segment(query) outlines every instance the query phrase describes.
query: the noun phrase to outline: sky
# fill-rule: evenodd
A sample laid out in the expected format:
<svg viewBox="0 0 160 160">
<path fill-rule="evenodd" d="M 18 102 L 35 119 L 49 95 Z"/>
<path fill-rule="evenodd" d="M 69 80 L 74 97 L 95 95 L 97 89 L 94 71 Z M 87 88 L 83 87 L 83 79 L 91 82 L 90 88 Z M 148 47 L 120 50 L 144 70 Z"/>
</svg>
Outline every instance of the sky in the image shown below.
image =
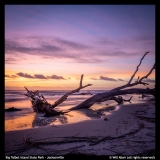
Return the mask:
<svg viewBox="0 0 160 160">
<path fill-rule="evenodd" d="M 149 52 L 144 59 L 133 81 L 134 82 L 139 76 L 142 77 L 147 74 L 155 63 L 155 5 L 5 5 L 5 90 L 20 89 L 24 89 L 24 86 L 32 90 L 69 90 L 76 89 L 79 85 L 81 75 L 84 74 L 83 85 L 94 84 L 86 88 L 87 90 L 102 89 L 108 90 L 126 84 L 134 73 L 136 68 L 145 52 Z M 150 88 L 154 87 L 155 83 L 155 70 L 146 80 Z M 138 85 L 138 87 L 142 88 L 147 86 Z"/>
</svg>

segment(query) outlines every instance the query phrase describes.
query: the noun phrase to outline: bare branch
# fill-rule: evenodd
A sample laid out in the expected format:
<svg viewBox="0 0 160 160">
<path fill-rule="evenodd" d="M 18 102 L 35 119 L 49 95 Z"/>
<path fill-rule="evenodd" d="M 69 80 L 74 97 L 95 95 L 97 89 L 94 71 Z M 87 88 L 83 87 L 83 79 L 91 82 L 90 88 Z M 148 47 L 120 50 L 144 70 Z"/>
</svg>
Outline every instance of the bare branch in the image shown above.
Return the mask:
<svg viewBox="0 0 160 160">
<path fill-rule="evenodd" d="M 140 77 L 138 75 L 138 79 L 134 82 L 138 82 L 138 81 Z"/>
<path fill-rule="evenodd" d="M 141 59 L 139 65 L 138 65 L 136 70 L 133 75 L 132 75 L 130 80 L 129 80 L 128 84 L 130 84 L 135 75 L 138 70 L 139 66 L 141 65 L 142 61 L 146 55 L 147 54 L 150 52 L 146 52 Z"/>
<path fill-rule="evenodd" d="M 143 82 L 142 82 L 138 82 L 138 84 L 143 84 L 145 86 L 150 84 Z"/>
<path fill-rule="evenodd" d="M 116 90 L 123 89 L 129 87 L 135 86 L 136 85 L 141 84 L 145 86 L 146 85 L 150 85 L 147 83 L 141 81 L 145 78 L 146 78 L 152 73 L 153 69 L 157 68 L 155 67 L 155 63 L 147 75 L 143 77 L 140 79 L 139 78 L 139 75 L 137 80 L 136 82 L 131 84 L 132 83 L 130 83 L 138 70 L 138 68 L 140 65 L 143 59 L 147 53 L 148 53 L 150 52 L 146 52 L 143 56 L 140 61 L 140 63 L 137 67 L 137 68 L 135 72 L 132 76 L 129 82 L 126 84 L 122 86 L 112 89 L 111 91 Z M 138 78 L 139 80 L 138 82 Z"/>
<path fill-rule="evenodd" d="M 80 87 L 82 87 L 83 75 L 82 73 L 80 83 Z"/>
<path fill-rule="evenodd" d="M 155 63 L 147 75 L 141 78 L 139 81 L 140 83 L 144 78 L 148 78 L 148 76 L 152 73 L 153 69 L 157 68 L 155 67 Z"/>
<path fill-rule="evenodd" d="M 114 97 L 116 96 L 109 98 L 104 98 L 99 101 L 102 102 L 109 100 L 114 100 L 119 104 L 123 103 L 124 102 L 130 102 L 131 104 L 131 100 L 133 96 L 132 96 L 127 100 L 123 99 L 122 96 Z"/>
<path fill-rule="evenodd" d="M 82 89 L 86 87 L 90 86 L 93 84 L 88 84 L 84 86 L 82 86 L 83 76 L 83 74 L 81 75 L 79 87 L 78 88 L 73 90 L 66 93 L 58 100 L 53 104 L 51 106 L 50 102 L 49 104 L 42 94 L 40 94 L 38 90 L 34 92 L 30 91 L 25 87 L 24 88 L 26 89 L 27 93 L 25 95 L 31 98 L 32 106 L 35 112 L 41 112 L 48 116 L 52 116 L 61 114 L 66 113 L 72 110 L 86 108 L 90 108 L 94 103 L 109 100 L 114 100 L 118 103 L 122 103 L 124 101 L 129 101 L 130 103 L 132 96 L 131 98 L 127 100 L 123 99 L 120 95 L 129 94 L 139 93 L 140 94 L 150 94 L 154 96 L 155 96 L 155 88 L 153 89 L 141 89 L 137 88 L 124 90 L 120 90 L 122 89 L 140 84 L 144 85 L 148 85 L 148 83 L 142 82 L 143 79 L 148 77 L 156 67 L 155 64 L 153 66 L 149 72 L 149 73 L 140 79 L 139 75 L 138 78 L 135 82 L 131 84 L 131 83 L 141 64 L 144 57 L 150 52 L 146 52 L 141 59 L 139 64 L 137 67 L 135 72 L 134 73 L 131 77 L 127 84 L 124 85 L 113 89 L 109 91 L 101 93 L 99 93 L 87 99 L 78 105 L 73 107 L 70 109 L 66 111 L 56 111 L 54 108 L 65 101 L 69 95 L 74 94 L 72 93 L 78 92 Z M 117 96 L 119 97 L 114 97 Z"/>
<path fill-rule="evenodd" d="M 123 100 L 121 96 L 115 97 L 116 96 L 112 97 L 111 96 L 110 100 L 114 100 L 119 104 L 123 103 Z"/>
<path fill-rule="evenodd" d="M 154 65 L 154 69 L 156 69 L 156 65 Z"/>
<path fill-rule="evenodd" d="M 132 96 L 127 100 L 123 99 L 123 101 L 127 101 L 131 103 L 131 100 L 133 96 Z"/>
<path fill-rule="evenodd" d="M 69 95 L 74 94 L 72 93 L 78 92 L 82 89 L 86 87 L 90 86 L 93 84 L 88 84 L 84 86 L 82 86 L 83 76 L 83 74 L 81 75 L 80 84 L 79 88 L 76 89 L 68 92 L 65 94 L 58 100 L 52 105 L 52 108 L 54 108 L 65 101 Z"/>
<path fill-rule="evenodd" d="M 27 92 L 26 96 L 31 97 L 33 93 L 30 91 L 25 87 L 23 88 L 25 88 Z"/>
</svg>

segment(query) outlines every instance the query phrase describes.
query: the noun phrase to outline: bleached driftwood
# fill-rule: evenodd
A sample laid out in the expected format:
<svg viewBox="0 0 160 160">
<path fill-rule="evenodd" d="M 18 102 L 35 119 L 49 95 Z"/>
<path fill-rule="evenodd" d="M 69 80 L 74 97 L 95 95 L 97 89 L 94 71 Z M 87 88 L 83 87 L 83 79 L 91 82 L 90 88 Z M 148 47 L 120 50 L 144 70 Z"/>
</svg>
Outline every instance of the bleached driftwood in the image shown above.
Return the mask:
<svg viewBox="0 0 160 160">
<path fill-rule="evenodd" d="M 81 103 L 73 107 L 67 111 L 56 111 L 54 108 L 62 103 L 66 100 L 68 96 L 76 92 L 78 92 L 82 89 L 89 86 L 93 85 L 91 84 L 90 84 L 83 86 L 82 87 L 83 75 L 81 75 L 80 84 L 80 85 L 77 89 L 70 91 L 65 94 L 58 100 L 53 104 L 48 103 L 44 96 L 37 91 L 34 92 L 30 91 L 25 87 L 26 91 L 27 89 L 27 94 L 24 94 L 27 96 L 31 98 L 32 106 L 34 111 L 37 112 L 41 112 L 45 114 L 47 116 L 52 116 L 68 112 L 72 110 L 87 108 L 90 108 L 93 104 L 97 102 L 101 102 L 109 100 L 114 100 L 118 103 L 122 103 L 126 101 L 130 102 L 131 104 L 131 98 L 127 100 L 123 99 L 120 95 L 131 94 L 145 94 L 145 95 L 149 94 L 155 96 L 155 88 L 151 89 L 148 88 L 146 89 L 135 88 L 131 89 L 124 89 L 126 88 L 135 86 L 139 84 L 146 85 L 144 86 L 149 85 L 149 84 L 142 81 L 143 79 L 148 78 L 148 77 L 156 67 L 155 68 L 155 63 L 149 72 L 144 76 L 141 79 L 138 75 L 138 79 L 133 83 L 131 83 L 137 72 L 144 58 L 149 52 L 146 52 L 141 59 L 139 64 L 136 69 L 134 73 L 131 77 L 127 84 L 124 85 L 113 89 L 109 91 L 101 93 L 99 93 L 87 99 Z M 114 97 L 117 96 L 119 97 Z"/>
<path fill-rule="evenodd" d="M 62 103 L 66 100 L 68 96 L 76 92 L 78 92 L 82 89 L 86 87 L 90 86 L 93 84 L 88 84 L 84 86 L 82 86 L 83 77 L 83 73 L 81 76 L 80 82 L 80 86 L 77 89 L 70 91 L 65 94 L 58 100 L 53 104 L 52 105 L 49 103 L 47 101 L 44 97 L 38 90 L 34 92 L 33 91 L 29 91 L 26 87 L 23 87 L 27 90 L 27 94 L 25 94 L 26 96 L 31 98 L 32 107 L 34 111 L 38 113 L 38 112 L 46 114 L 44 115 L 47 116 L 52 116 L 68 112 L 69 111 L 56 111 L 54 108 Z"/>
<path fill-rule="evenodd" d="M 83 73 L 81 76 L 80 85 L 77 89 L 70 91 L 63 95 L 60 99 L 55 102 L 52 106 L 54 108 L 66 100 L 68 96 L 76 92 L 78 92 L 82 89 L 86 87 L 90 86 L 93 84 L 88 84 L 84 86 L 82 86 L 83 77 Z"/>
<path fill-rule="evenodd" d="M 141 79 L 138 75 L 138 78 L 136 82 L 132 83 L 131 83 L 137 72 L 140 65 L 141 65 L 142 61 L 144 58 L 149 52 L 146 52 L 141 59 L 139 64 L 136 69 L 136 70 L 132 76 L 131 77 L 127 84 L 124 85 L 113 89 L 109 91 L 101 93 L 99 93 L 84 101 L 78 105 L 71 108 L 70 110 L 72 110 L 84 108 L 90 108 L 94 103 L 99 102 L 106 100 L 114 99 L 115 100 L 114 96 L 116 96 L 128 94 L 133 94 L 137 93 L 142 94 L 149 94 L 155 96 L 155 88 L 151 89 L 148 88 L 144 89 L 136 88 L 123 90 L 121 90 L 126 88 L 135 86 L 139 84 L 145 85 L 149 85 L 148 83 L 142 82 L 143 79 L 148 78 L 148 76 L 152 73 L 153 69 L 156 69 L 155 64 L 153 66 L 149 72 L 144 76 Z M 119 101 L 118 99 L 117 103 Z"/>
</svg>

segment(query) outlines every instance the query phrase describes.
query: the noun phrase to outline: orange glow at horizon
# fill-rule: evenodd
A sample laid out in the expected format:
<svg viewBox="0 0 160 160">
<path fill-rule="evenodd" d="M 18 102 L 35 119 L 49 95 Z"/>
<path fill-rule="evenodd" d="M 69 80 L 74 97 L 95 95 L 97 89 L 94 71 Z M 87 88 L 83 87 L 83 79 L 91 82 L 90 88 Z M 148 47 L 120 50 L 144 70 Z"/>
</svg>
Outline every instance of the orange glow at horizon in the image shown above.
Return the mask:
<svg viewBox="0 0 160 160">
<path fill-rule="evenodd" d="M 69 79 L 64 80 L 48 79 L 35 79 L 20 77 L 14 78 L 5 78 L 5 87 L 6 89 L 19 88 L 23 89 L 24 86 L 34 89 L 53 89 L 58 90 L 58 89 L 62 90 L 69 89 L 73 89 L 79 86 L 80 78 L 80 74 L 78 78 L 78 76 L 67 76 L 71 78 Z M 83 85 L 90 84 L 88 83 L 94 84 L 90 87 L 85 88 L 88 89 L 98 89 L 96 88 L 105 89 L 109 89 L 123 85 L 127 83 L 127 82 L 131 77 L 131 73 L 127 72 L 129 73 L 117 74 L 109 74 L 107 75 L 103 74 L 104 77 L 110 77 L 116 79 L 122 78 L 124 81 L 118 81 L 114 82 L 111 81 L 99 80 L 100 75 L 91 74 L 90 76 L 86 76 L 84 75 L 83 81 Z M 145 75 L 146 75 L 146 71 L 145 73 L 137 74 L 134 78 L 132 82 L 139 76 L 140 76 L 140 78 Z M 147 78 L 151 79 L 154 79 L 155 75 L 155 71 L 153 71 L 153 73 Z M 8 71 L 10 72 L 6 72 L 6 75 L 14 75 L 14 72 L 12 71 Z M 92 80 L 93 77 L 97 79 L 98 80 Z"/>
</svg>

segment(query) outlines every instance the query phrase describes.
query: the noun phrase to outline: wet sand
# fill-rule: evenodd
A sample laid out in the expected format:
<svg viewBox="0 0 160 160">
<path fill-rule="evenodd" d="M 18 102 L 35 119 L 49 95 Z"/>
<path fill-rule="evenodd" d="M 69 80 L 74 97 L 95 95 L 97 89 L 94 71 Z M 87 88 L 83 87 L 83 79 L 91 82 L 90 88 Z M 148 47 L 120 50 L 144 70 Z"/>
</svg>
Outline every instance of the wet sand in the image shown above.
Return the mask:
<svg viewBox="0 0 160 160">
<path fill-rule="evenodd" d="M 33 112 L 32 108 L 26 109 L 21 110 L 23 111 L 11 112 L 6 112 L 5 115 L 5 131 L 23 130 L 24 129 L 34 128 L 40 126 L 53 125 L 68 124 L 80 122 L 86 120 L 95 119 L 103 117 L 105 115 L 111 114 L 108 111 L 116 110 L 118 107 L 117 103 L 112 101 L 109 102 L 95 104 L 89 109 L 86 110 L 86 109 L 75 110 L 68 113 L 63 114 L 52 117 L 44 117 L 44 114 L 40 113 L 36 114 L 37 113 Z M 65 109 L 70 108 L 73 106 L 61 106 L 63 107 L 58 107 L 55 109 L 60 110 L 67 110 Z"/>
<path fill-rule="evenodd" d="M 5 155 L 61 155 L 74 154 L 97 155 L 155 155 L 155 101 L 147 101 L 144 103 L 134 104 L 120 105 L 118 110 L 113 111 L 113 112 L 105 117 L 101 118 L 86 120 L 86 121 L 68 124 L 56 125 L 50 125 L 37 128 L 13 131 L 5 131 Z M 24 137 L 29 138 L 25 143 Z"/>
</svg>

